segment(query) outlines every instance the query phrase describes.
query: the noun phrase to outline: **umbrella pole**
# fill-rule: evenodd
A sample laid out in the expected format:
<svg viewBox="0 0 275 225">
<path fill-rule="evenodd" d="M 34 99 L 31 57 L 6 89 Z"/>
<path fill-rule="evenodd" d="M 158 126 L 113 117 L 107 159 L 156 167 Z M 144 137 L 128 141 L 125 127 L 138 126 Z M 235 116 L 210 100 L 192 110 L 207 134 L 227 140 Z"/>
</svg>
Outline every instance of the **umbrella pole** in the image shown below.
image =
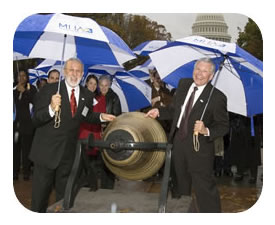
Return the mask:
<svg viewBox="0 0 275 225">
<path fill-rule="evenodd" d="M 16 64 L 17 72 L 17 76 L 19 73 L 19 68 L 18 57 L 16 55 Z"/>
<path fill-rule="evenodd" d="M 61 110 L 60 106 L 56 106 L 55 111 L 55 119 L 54 128 L 59 128 L 60 126 L 61 120 L 60 115 L 61 117 Z M 65 34 L 64 33 L 64 38 L 63 45 L 61 61 L 61 71 L 63 71 L 64 57 L 66 42 L 67 35 Z M 61 76 L 61 72 L 60 74 L 58 83 L 58 87 L 57 94 L 59 94 L 60 90 Z"/>
<path fill-rule="evenodd" d="M 200 121 L 202 121 L 204 117 L 205 112 L 207 108 L 213 93 L 214 89 L 216 85 L 220 74 L 222 69 L 223 69 L 224 64 L 226 57 L 225 55 L 223 60 L 219 66 L 219 68 L 217 72 L 216 73 L 215 77 L 216 77 L 212 88 L 209 95 L 208 99 L 201 116 Z M 199 134 L 198 132 L 194 132 L 193 135 L 193 141 L 194 149 L 197 153 L 198 152 L 200 148 L 200 144 L 198 138 Z"/>
<path fill-rule="evenodd" d="M 61 72 L 63 69 L 64 62 L 64 58 L 66 43 L 67 35 L 65 34 L 64 34 L 63 49 L 62 49 L 61 64 Z M 59 76 L 59 80 L 57 93 L 59 94 L 60 88 L 61 76 Z"/>
</svg>

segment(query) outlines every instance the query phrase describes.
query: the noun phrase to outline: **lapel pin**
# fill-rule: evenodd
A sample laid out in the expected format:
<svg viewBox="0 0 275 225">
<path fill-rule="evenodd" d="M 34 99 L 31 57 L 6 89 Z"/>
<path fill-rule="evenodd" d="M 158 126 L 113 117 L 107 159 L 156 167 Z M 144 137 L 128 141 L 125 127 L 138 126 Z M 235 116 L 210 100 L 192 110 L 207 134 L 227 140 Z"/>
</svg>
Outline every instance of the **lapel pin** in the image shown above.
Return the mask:
<svg viewBox="0 0 275 225">
<path fill-rule="evenodd" d="M 202 104 L 204 102 L 201 98 L 200 101 Z"/>
<path fill-rule="evenodd" d="M 81 100 L 86 100 L 83 98 L 81 98 Z"/>
</svg>

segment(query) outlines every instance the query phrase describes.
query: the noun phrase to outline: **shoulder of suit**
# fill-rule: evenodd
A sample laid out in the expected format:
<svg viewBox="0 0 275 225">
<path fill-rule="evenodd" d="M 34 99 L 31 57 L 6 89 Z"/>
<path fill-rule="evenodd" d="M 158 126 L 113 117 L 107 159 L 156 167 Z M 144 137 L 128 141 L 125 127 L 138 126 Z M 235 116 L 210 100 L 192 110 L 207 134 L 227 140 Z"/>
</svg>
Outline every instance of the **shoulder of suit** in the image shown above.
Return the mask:
<svg viewBox="0 0 275 225">
<path fill-rule="evenodd" d="M 42 94 L 45 93 L 57 93 L 58 87 L 58 82 L 56 83 L 49 83 L 44 86 L 38 93 Z"/>
<path fill-rule="evenodd" d="M 194 82 L 193 79 L 194 78 L 183 78 L 181 79 L 180 80 L 178 86 L 184 85 L 188 85 L 189 86 Z"/>
<path fill-rule="evenodd" d="M 58 88 L 58 82 L 54 82 L 56 83 L 48 83 L 45 87 L 49 88 L 50 89 Z M 61 84 L 60 83 L 60 85 L 61 85 Z"/>
<path fill-rule="evenodd" d="M 219 95 L 223 97 L 227 98 L 225 94 L 220 90 L 215 87 L 214 89 L 217 96 L 218 95 Z M 212 85 L 211 84 L 211 86 L 212 86 Z"/>
</svg>

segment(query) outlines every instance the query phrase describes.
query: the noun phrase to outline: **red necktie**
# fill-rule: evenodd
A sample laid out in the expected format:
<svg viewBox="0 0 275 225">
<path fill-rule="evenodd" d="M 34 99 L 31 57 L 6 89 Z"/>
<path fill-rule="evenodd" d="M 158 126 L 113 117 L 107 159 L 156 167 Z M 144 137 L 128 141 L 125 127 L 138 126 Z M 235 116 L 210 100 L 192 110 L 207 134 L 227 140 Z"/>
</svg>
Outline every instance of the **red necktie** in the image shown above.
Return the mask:
<svg viewBox="0 0 275 225">
<path fill-rule="evenodd" d="M 183 139 L 187 136 L 188 128 L 188 121 L 192 108 L 195 95 L 195 92 L 199 89 L 195 86 L 193 91 L 186 105 L 182 119 L 180 125 L 179 130 L 180 134 Z"/>
<path fill-rule="evenodd" d="M 75 89 L 72 89 L 71 93 L 70 102 L 72 116 L 73 118 L 77 110 L 77 107 L 75 95 L 74 96 Z"/>
</svg>

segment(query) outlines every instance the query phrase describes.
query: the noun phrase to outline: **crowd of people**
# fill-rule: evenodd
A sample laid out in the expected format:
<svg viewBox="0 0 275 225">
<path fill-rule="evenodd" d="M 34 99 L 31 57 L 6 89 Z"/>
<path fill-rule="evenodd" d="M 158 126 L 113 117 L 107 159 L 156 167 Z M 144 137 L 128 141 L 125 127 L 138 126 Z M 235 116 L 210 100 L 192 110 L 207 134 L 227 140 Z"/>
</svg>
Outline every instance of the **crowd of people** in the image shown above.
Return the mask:
<svg viewBox="0 0 275 225">
<path fill-rule="evenodd" d="M 58 70 L 54 69 L 54 70 L 49 71 L 47 80 L 43 78 L 37 80 L 36 87 L 29 82 L 29 77 L 27 71 L 22 70 L 18 72 L 17 78 L 13 90 L 14 115 L 13 128 L 13 135 L 14 139 L 13 146 L 13 179 L 18 181 L 18 175 L 20 171 L 21 164 L 22 162 L 23 174 L 23 180 L 30 180 L 31 164 L 32 164 L 28 157 L 30 152 L 34 131 L 34 127 L 32 123 L 33 106 L 34 104 L 36 94 L 40 91 L 40 89 L 48 83 L 53 83 L 58 82 L 60 74 Z"/>
<path fill-rule="evenodd" d="M 170 187 L 173 198 L 179 198 L 184 195 L 191 195 L 192 188 L 195 194 L 199 212 L 221 212 L 220 200 L 214 177 L 225 176 L 232 176 L 236 182 L 241 182 L 248 169 L 250 173 L 249 183 L 256 183 L 257 167 L 261 164 L 262 130 L 262 115 L 256 116 L 254 120 L 254 126 L 251 127 L 250 118 L 227 112 L 227 102 L 226 97 L 219 89 L 214 88 L 212 100 L 208 105 L 203 122 L 199 119 L 210 92 L 213 87 L 210 82 L 214 76 L 215 66 L 210 59 L 206 58 L 197 61 L 194 67 L 193 79 L 181 79 L 177 89 L 170 89 L 160 78 L 156 69 L 149 70 L 150 78 L 145 81 L 152 89 L 152 95 L 151 106 L 140 110 L 148 116 L 158 120 L 173 143 Z M 50 71 L 47 80 L 41 78 L 35 86 L 29 83 L 27 71 L 19 71 L 13 93 L 14 109 L 16 113 L 13 124 L 13 180 L 19 180 L 20 167 L 22 169 L 24 181 L 28 181 L 32 174 L 32 210 L 38 212 L 46 212 L 50 191 L 55 188 L 57 201 L 63 198 L 66 184 L 73 162 L 77 139 L 86 139 L 92 132 L 95 139 L 101 139 L 107 124 L 122 113 L 119 97 L 111 88 L 112 81 L 110 76 L 103 75 L 99 77 L 90 74 L 86 79 L 84 87 L 80 85 L 83 75 L 83 64 L 77 58 L 70 58 L 64 65 L 64 80 L 60 82 L 60 92 L 56 94 L 61 73 L 57 70 Z M 90 165 L 95 173 L 91 188 L 95 190 L 98 188 L 113 189 L 116 177 L 105 165 L 98 148 L 85 149 Z M 196 152 L 193 147 L 193 131 L 199 134 L 200 150 Z M 57 110 L 61 110 L 61 123 L 58 129 L 54 129 L 54 118 Z M 234 164 L 237 168 L 235 175 L 231 169 Z M 254 136 L 250 134 L 254 127 Z M 97 183 L 100 179 L 100 187 Z"/>
</svg>

